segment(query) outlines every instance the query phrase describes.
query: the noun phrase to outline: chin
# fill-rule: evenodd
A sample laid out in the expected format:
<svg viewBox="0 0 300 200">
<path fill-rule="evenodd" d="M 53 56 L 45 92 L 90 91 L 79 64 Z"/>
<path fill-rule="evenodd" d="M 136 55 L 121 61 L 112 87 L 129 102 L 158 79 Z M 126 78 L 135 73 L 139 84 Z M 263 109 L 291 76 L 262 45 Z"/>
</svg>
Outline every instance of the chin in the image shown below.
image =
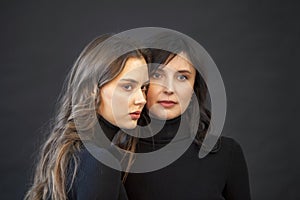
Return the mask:
<svg viewBox="0 0 300 200">
<path fill-rule="evenodd" d="M 153 117 L 157 119 L 164 120 L 169 120 L 177 117 L 180 116 L 180 113 L 175 112 L 166 110 L 161 110 L 160 112 L 150 113 L 151 117 Z"/>
<path fill-rule="evenodd" d="M 149 116 L 150 114 L 150 118 L 160 119 L 161 120 L 166 120 L 168 116 L 167 117 L 167 112 L 163 110 L 158 110 L 160 111 L 154 110 L 154 113 L 153 111 L 151 112 L 150 110 Z"/>
<path fill-rule="evenodd" d="M 127 129 L 132 129 L 136 128 L 137 124 L 137 119 L 136 121 L 132 121 L 127 123 L 122 124 L 120 127 L 120 128 Z"/>
</svg>

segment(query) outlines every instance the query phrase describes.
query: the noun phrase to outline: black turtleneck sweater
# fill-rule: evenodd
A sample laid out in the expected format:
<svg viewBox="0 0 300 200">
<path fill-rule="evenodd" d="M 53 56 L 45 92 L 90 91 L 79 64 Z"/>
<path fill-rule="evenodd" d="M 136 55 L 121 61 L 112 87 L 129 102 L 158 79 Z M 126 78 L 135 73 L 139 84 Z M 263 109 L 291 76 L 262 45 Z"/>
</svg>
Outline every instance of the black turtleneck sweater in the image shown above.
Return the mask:
<svg viewBox="0 0 300 200">
<path fill-rule="evenodd" d="M 122 173 L 103 164 L 92 156 L 84 147 L 77 155 L 80 161 L 75 179 L 68 193 L 68 200 L 77 199 L 92 200 L 100 199 L 111 200 L 118 199 L 141 200 L 163 200 L 170 199 L 175 200 L 192 199 L 215 200 L 223 199 L 232 200 L 249 200 L 250 196 L 248 174 L 247 167 L 242 150 L 239 144 L 232 139 L 225 137 L 220 137 L 218 144 L 218 151 L 209 154 L 203 159 L 198 159 L 199 146 L 193 143 L 189 147 L 181 157 L 168 166 L 156 171 L 145 173 L 129 173 L 124 186 L 121 181 L 122 177 Z M 140 139 L 137 146 L 137 152 L 151 152 L 163 147 L 171 141 L 177 132 L 180 121 L 180 117 L 170 120 L 168 120 L 162 130 L 153 137 Z M 111 140 L 119 129 L 100 117 L 99 122 L 107 137 Z M 67 187 L 69 188 L 75 164 L 71 163 L 67 183 Z M 187 123 L 183 123 L 185 124 L 184 130 L 189 131 Z M 185 140 L 184 133 L 183 137 L 179 137 L 179 140 Z M 153 125 L 160 121 L 152 120 Z"/>
<path fill-rule="evenodd" d="M 69 200 L 128 200 L 122 181 L 121 172 L 117 170 L 111 168 L 105 165 L 92 156 L 88 150 L 84 146 L 81 151 L 76 154 L 79 159 L 79 164 L 75 178 L 73 184 L 69 187 L 72 179 L 72 175 L 74 171 L 74 163 L 70 163 L 68 174 L 67 183 L 67 188 L 70 188 L 67 194 Z M 99 122 L 103 130 L 107 137 L 111 140 L 117 132 L 119 128 L 111 124 L 101 117 L 99 115 Z"/>
<path fill-rule="evenodd" d="M 250 194 L 248 172 L 246 162 L 240 145 L 233 139 L 225 137 L 221 137 L 218 142 L 217 152 L 210 153 L 205 157 L 200 160 L 198 156 L 199 150 L 199 146 L 193 143 L 181 157 L 168 166 L 156 171 L 145 173 L 130 173 L 126 179 L 125 186 L 128 197 L 131 200 L 164 200 L 168 199 L 177 200 L 181 200 L 185 199 L 192 200 L 220 200 L 224 199 L 229 200 L 250 200 Z M 162 130 L 152 138 L 148 138 L 140 139 L 137 148 L 137 152 L 147 152 L 156 150 L 161 148 L 172 140 L 178 129 L 180 121 L 180 117 L 170 120 L 168 120 Z M 158 121 L 152 119 L 152 123 L 157 123 Z M 189 129 L 185 129 L 187 133 Z"/>
</svg>

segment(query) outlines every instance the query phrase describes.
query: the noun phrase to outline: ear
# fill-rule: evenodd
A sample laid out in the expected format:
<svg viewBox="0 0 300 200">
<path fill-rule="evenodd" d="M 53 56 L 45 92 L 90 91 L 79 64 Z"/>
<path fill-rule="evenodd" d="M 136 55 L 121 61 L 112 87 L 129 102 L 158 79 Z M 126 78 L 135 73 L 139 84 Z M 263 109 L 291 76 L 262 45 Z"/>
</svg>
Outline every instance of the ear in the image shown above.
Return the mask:
<svg viewBox="0 0 300 200">
<path fill-rule="evenodd" d="M 100 114 L 100 110 L 101 96 L 102 96 L 101 93 L 101 88 L 97 87 L 96 87 L 93 93 L 93 95 L 95 99 L 95 111 L 99 114 Z"/>
</svg>

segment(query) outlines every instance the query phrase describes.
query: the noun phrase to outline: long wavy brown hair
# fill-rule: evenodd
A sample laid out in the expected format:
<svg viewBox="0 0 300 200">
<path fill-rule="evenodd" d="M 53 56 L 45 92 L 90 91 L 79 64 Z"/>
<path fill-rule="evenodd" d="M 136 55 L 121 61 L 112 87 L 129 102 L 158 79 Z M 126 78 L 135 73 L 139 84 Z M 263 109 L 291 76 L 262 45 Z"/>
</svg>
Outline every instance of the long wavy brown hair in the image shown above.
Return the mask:
<svg viewBox="0 0 300 200">
<path fill-rule="evenodd" d="M 25 199 L 35 200 L 46 199 L 58 199 L 60 200 L 67 199 L 68 190 L 72 187 L 67 188 L 67 177 L 72 177 L 71 185 L 73 183 L 79 163 L 79 159 L 76 155 L 83 147 L 83 139 L 79 134 L 75 123 L 74 118 L 79 116 L 88 119 L 83 126 L 88 129 L 97 123 L 97 118 L 91 118 L 89 113 L 97 111 L 100 104 L 99 92 L 102 86 L 116 77 L 123 69 L 126 61 L 129 57 L 145 58 L 143 53 L 128 42 L 123 39 L 114 36 L 110 35 L 103 35 L 95 39 L 85 47 L 74 64 L 66 80 L 62 91 L 57 103 L 57 110 L 50 128 L 47 139 L 41 147 L 33 179 L 33 183 L 26 195 Z M 119 145 L 127 150 L 134 151 L 136 142 L 136 138 L 130 137 L 120 134 L 118 141 L 124 141 Z M 71 162 L 75 164 L 71 176 L 67 169 Z M 73 95 L 81 91 L 80 95 Z M 126 136 L 125 140 L 119 139 Z M 126 52 L 124 55 L 120 52 Z M 93 103 L 89 105 L 88 101 Z M 86 84 L 87 82 L 93 84 Z"/>
</svg>

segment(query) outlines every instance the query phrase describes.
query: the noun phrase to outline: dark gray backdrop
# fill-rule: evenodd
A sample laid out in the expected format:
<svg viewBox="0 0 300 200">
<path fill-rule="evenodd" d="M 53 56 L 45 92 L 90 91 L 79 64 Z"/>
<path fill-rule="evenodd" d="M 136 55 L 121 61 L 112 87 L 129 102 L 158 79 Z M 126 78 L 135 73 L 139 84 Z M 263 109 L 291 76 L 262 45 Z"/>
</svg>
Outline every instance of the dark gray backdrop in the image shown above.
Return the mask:
<svg viewBox="0 0 300 200">
<path fill-rule="evenodd" d="M 223 133 L 236 139 L 242 146 L 248 163 L 252 195 L 255 200 L 300 199 L 300 195 L 298 191 L 300 187 L 299 136 L 298 126 L 299 122 L 299 83 L 298 79 L 300 34 L 299 21 L 300 15 L 297 1 L 202 1 L 162 1 L 154 0 L 150 2 L 134 1 L 105 1 L 55 1 L 0 1 L 1 31 L 0 35 L 1 97 L 1 162 L 0 166 L 1 178 L 1 199 L 22 199 L 30 183 L 31 172 L 39 143 L 42 139 L 42 132 L 53 113 L 54 104 L 59 93 L 65 76 L 83 47 L 96 36 L 108 32 L 118 32 L 133 28 L 150 26 L 170 28 L 186 34 L 197 40 L 210 54 L 216 63 L 222 75 L 226 88 L 228 99 L 228 109 L 225 127 Z"/>
</svg>

